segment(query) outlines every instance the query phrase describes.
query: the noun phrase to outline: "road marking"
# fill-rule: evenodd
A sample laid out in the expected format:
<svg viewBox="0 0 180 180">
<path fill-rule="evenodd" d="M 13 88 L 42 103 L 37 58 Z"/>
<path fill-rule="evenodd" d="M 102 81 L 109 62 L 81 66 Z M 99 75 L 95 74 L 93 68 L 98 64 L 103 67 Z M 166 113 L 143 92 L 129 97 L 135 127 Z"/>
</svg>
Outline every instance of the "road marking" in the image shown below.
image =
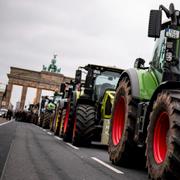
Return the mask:
<svg viewBox="0 0 180 180">
<path fill-rule="evenodd" d="M 2 123 L 0 125 L 1 126 L 5 125 L 14 121 L 15 120 L 10 120 L 10 121 Z"/>
<path fill-rule="evenodd" d="M 73 144 L 67 143 L 66 144 L 73 148 L 77 150 L 79 150 L 79 148 L 75 146 L 71 145 Z"/>
<path fill-rule="evenodd" d="M 52 135 L 52 133 L 51 132 L 47 132 L 48 135 Z"/>
<path fill-rule="evenodd" d="M 62 141 L 62 138 L 55 136 L 53 137 L 56 139 Z"/>
<path fill-rule="evenodd" d="M 95 157 L 91 157 L 92 159 L 104 166 L 119 174 L 125 174 L 123 172 L 107 164 L 99 159 Z"/>
</svg>

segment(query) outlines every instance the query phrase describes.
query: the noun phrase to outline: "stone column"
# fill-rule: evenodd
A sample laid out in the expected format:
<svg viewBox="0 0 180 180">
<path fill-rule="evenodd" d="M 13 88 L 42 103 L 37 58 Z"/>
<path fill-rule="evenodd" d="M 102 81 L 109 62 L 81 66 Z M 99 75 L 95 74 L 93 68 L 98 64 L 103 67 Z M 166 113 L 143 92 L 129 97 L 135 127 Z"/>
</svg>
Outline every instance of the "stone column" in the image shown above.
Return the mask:
<svg viewBox="0 0 180 180">
<path fill-rule="evenodd" d="M 6 100 L 5 107 L 8 108 L 9 106 L 9 105 L 11 97 L 13 85 L 12 83 L 8 83 L 6 91 L 6 95 L 5 102 Z"/>
<path fill-rule="evenodd" d="M 24 108 L 26 98 L 27 90 L 28 87 L 27 86 L 23 86 L 21 96 L 20 106 L 20 110 L 23 110 Z"/>
<path fill-rule="evenodd" d="M 2 103 L 3 97 L 4 92 L 0 92 L 0 109 L 2 107 Z"/>
<path fill-rule="evenodd" d="M 42 91 L 42 89 L 38 88 L 36 90 L 36 95 L 34 104 L 35 103 L 36 104 L 40 102 L 41 95 Z"/>
</svg>

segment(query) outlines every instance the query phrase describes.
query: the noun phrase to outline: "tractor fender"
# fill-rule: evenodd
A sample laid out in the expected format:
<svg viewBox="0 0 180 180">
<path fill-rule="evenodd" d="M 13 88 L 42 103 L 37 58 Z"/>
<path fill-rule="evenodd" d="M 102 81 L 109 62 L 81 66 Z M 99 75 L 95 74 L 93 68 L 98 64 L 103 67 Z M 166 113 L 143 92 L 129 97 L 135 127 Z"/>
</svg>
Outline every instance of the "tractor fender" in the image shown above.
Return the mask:
<svg viewBox="0 0 180 180">
<path fill-rule="evenodd" d="M 120 80 L 123 78 L 127 77 L 130 81 L 131 87 L 131 91 L 132 97 L 136 99 L 149 101 L 151 98 L 153 94 L 155 89 L 157 88 L 159 84 L 153 71 L 152 70 L 142 69 L 138 69 L 132 68 L 122 72 L 124 73 L 120 76 Z"/>
<path fill-rule="evenodd" d="M 118 88 L 120 82 L 124 77 L 128 77 L 130 81 L 131 87 L 131 92 L 133 97 L 138 98 L 140 97 L 140 90 L 138 76 L 136 69 L 131 68 L 129 69 L 124 71 L 121 75 L 116 89 Z"/>
</svg>

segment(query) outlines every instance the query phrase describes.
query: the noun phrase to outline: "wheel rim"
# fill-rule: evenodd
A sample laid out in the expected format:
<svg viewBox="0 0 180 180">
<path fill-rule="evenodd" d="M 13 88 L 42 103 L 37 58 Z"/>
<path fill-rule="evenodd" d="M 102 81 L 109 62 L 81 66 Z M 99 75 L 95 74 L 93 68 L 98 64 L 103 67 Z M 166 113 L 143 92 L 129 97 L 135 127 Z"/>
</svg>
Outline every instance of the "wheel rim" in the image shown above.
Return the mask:
<svg viewBox="0 0 180 180">
<path fill-rule="evenodd" d="M 125 120 L 125 101 L 124 97 L 121 96 L 118 101 L 115 107 L 113 119 L 112 135 L 113 144 L 116 145 L 120 142 L 124 128 Z"/>
<path fill-rule="evenodd" d="M 66 109 L 66 113 L 64 121 L 64 133 L 66 133 L 68 122 L 70 110 L 70 106 L 69 103 Z"/>
<path fill-rule="evenodd" d="M 157 118 L 155 127 L 154 132 L 154 141 L 153 146 L 154 158 L 157 164 L 159 164 L 163 163 L 166 157 L 167 149 L 167 138 L 169 127 L 169 117 L 167 112 L 161 112 L 158 116 Z"/>
</svg>

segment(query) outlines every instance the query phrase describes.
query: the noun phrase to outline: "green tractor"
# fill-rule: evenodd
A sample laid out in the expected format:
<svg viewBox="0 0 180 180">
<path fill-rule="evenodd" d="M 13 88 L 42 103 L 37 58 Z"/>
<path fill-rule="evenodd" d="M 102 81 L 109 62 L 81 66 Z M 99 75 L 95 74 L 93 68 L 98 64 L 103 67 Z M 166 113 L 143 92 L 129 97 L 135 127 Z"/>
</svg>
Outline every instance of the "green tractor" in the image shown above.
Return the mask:
<svg viewBox="0 0 180 180">
<path fill-rule="evenodd" d="M 41 128 L 42 127 L 44 116 L 45 118 L 45 109 L 47 108 L 45 108 L 48 101 L 48 96 L 42 96 L 40 102 L 39 113 L 38 111 L 39 116 L 37 126 L 38 124 Z"/>
<path fill-rule="evenodd" d="M 80 146 L 84 146 L 88 145 L 93 141 L 97 141 L 107 145 L 109 137 L 109 123 L 111 116 L 111 110 L 113 103 L 115 92 L 116 87 L 120 76 L 123 70 L 111 67 L 102 66 L 90 64 L 89 63 L 86 67 L 81 67 L 76 71 L 76 75 L 74 89 L 71 94 L 69 99 L 69 103 L 67 107 L 67 111 L 64 122 L 64 133 L 63 137 L 64 141 L 72 141 L 73 145 Z M 87 75 L 84 83 L 81 79 L 82 74 L 82 69 Z"/>
<path fill-rule="evenodd" d="M 151 10 L 150 15 L 148 36 L 156 39 L 156 42 L 153 57 L 149 67 L 144 67 L 145 60 L 137 58 L 134 64 L 135 68 L 129 69 L 122 73 L 116 93 L 114 103 L 110 131 L 109 148 L 108 148 L 110 159 L 112 163 L 127 166 L 133 164 L 137 165 L 142 160 L 146 160 L 149 177 L 154 180 L 179 180 L 180 178 L 180 96 L 180 11 L 174 9 L 174 5 L 170 3 L 169 10 L 162 5 L 159 6 L 159 10 Z M 162 19 L 162 13 L 163 11 L 169 20 L 165 23 L 161 23 Z"/>
<path fill-rule="evenodd" d="M 37 125 L 38 121 L 38 114 L 39 104 L 29 104 L 28 111 L 26 113 L 26 117 L 28 120 L 28 121 Z"/>
<path fill-rule="evenodd" d="M 54 104 L 54 107 L 52 115 L 50 118 L 49 127 L 51 131 L 55 132 L 56 135 L 57 132 L 58 124 L 59 114 L 60 102 L 62 98 L 62 93 L 58 92 L 55 92 L 54 94 L 52 103 Z"/>
<path fill-rule="evenodd" d="M 82 82 L 81 77 L 82 77 L 82 73 L 81 70 L 78 69 L 77 71 L 76 69 L 75 80 L 71 81 L 68 85 L 68 87 L 65 94 L 65 102 L 62 110 L 61 117 L 60 129 L 59 133 L 60 137 L 62 137 L 65 142 L 71 142 L 72 140 L 72 136 L 74 120 L 74 116 L 75 104 L 80 94 L 80 87 Z"/>
<path fill-rule="evenodd" d="M 39 114 L 40 114 L 39 116 L 38 125 L 44 127 L 42 128 L 49 129 L 50 127 L 50 125 L 54 116 L 55 109 L 56 107 L 55 102 L 56 96 L 42 96 L 41 102 L 40 105 Z"/>
<path fill-rule="evenodd" d="M 60 93 L 57 93 L 59 94 L 54 97 L 56 97 L 55 100 L 55 106 L 56 104 L 54 115 L 50 122 L 50 130 L 54 132 L 54 134 L 58 136 L 59 135 L 62 133 L 62 122 L 61 122 L 63 118 L 65 113 L 64 112 L 66 109 L 68 93 L 69 87 L 69 83 L 67 82 L 65 83 L 61 83 L 60 88 Z"/>
</svg>

